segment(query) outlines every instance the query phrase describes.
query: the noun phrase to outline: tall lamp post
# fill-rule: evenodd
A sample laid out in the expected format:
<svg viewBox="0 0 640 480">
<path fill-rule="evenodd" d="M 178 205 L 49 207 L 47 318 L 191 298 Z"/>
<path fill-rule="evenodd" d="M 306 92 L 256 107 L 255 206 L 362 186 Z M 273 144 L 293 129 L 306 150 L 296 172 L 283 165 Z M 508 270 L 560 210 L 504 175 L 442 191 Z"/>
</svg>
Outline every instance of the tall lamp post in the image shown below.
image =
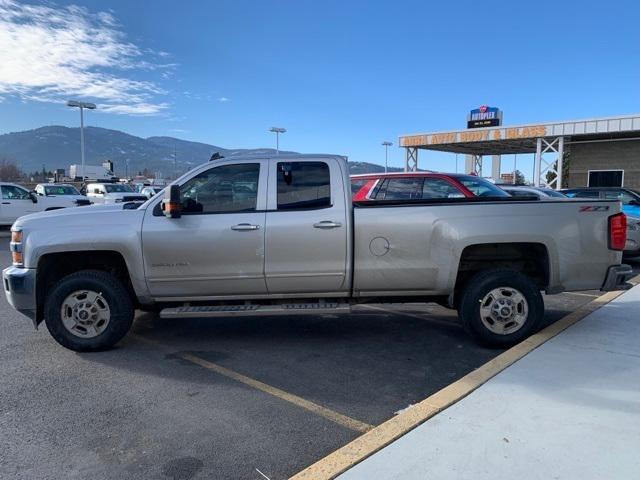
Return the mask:
<svg viewBox="0 0 640 480">
<path fill-rule="evenodd" d="M 275 133 L 276 135 L 276 154 L 279 154 L 279 134 L 287 132 L 285 128 L 277 127 L 271 127 L 269 131 Z"/>
<path fill-rule="evenodd" d="M 85 176 L 85 160 L 84 137 L 84 127 L 83 112 L 85 108 L 91 110 L 96 109 L 96 105 L 92 103 L 76 101 L 77 100 L 70 100 L 67 102 L 67 106 L 75 108 L 79 108 L 80 112 L 81 128 L 80 126 L 81 140 L 81 154 L 82 174 L 82 178 L 84 182 Z"/>
<path fill-rule="evenodd" d="M 387 173 L 388 167 L 388 147 L 393 145 L 393 143 L 388 141 L 384 141 L 380 144 L 385 147 L 385 173 Z"/>
</svg>

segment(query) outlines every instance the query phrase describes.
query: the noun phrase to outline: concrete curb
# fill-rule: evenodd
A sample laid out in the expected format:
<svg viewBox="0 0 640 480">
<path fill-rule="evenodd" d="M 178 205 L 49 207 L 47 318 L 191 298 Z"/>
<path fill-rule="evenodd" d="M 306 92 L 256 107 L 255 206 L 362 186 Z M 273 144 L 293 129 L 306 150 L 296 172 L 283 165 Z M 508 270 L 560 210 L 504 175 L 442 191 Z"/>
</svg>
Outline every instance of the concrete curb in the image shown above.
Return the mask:
<svg viewBox="0 0 640 480">
<path fill-rule="evenodd" d="M 290 480 L 326 480 L 333 479 L 388 445 L 392 442 L 466 396 L 496 375 L 538 347 L 609 302 L 621 295 L 625 291 L 615 291 L 604 294 L 494 358 L 477 369 L 359 437 L 293 476 Z M 632 278 L 631 283 L 640 283 L 640 275 Z"/>
</svg>

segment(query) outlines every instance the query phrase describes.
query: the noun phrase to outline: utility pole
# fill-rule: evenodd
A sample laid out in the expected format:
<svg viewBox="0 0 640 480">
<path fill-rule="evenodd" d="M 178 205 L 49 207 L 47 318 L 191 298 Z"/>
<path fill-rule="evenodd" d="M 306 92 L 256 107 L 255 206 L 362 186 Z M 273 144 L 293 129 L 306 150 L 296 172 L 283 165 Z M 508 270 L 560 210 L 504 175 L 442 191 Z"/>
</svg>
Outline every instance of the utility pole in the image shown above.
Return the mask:
<svg viewBox="0 0 640 480">
<path fill-rule="evenodd" d="M 387 173 L 388 169 L 388 147 L 393 145 L 393 143 L 388 141 L 384 141 L 380 144 L 385 147 L 385 173 Z"/>
<path fill-rule="evenodd" d="M 84 130 L 83 111 L 85 108 L 91 110 L 96 109 L 96 105 L 92 103 L 83 102 L 72 100 L 67 101 L 67 106 L 81 109 L 80 110 L 80 117 L 81 125 L 80 129 L 81 137 L 81 156 L 82 174 L 82 178 L 84 182 L 85 176 L 85 159 L 84 136 Z"/>
<path fill-rule="evenodd" d="M 269 131 L 275 133 L 276 135 L 276 155 L 280 154 L 279 153 L 279 134 L 287 132 L 285 128 L 277 127 L 271 127 Z"/>
</svg>

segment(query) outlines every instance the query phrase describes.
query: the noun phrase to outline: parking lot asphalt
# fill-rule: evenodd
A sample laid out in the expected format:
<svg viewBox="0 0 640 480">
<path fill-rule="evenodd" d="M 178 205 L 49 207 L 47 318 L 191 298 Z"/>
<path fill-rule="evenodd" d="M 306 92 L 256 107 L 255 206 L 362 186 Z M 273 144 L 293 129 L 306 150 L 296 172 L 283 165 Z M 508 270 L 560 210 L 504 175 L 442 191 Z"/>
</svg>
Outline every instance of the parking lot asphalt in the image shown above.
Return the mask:
<svg viewBox="0 0 640 480">
<path fill-rule="evenodd" d="M 0 310 L 0 478 L 185 479 L 285 479 L 412 404 L 437 391 L 502 352 L 477 346 L 457 325 L 454 312 L 435 305 L 382 306 L 362 308 L 350 315 L 170 320 L 160 320 L 148 314 L 138 314 L 132 332 L 117 348 L 107 352 L 80 354 L 66 350 L 55 343 L 42 324 L 36 333 L 28 320 L 9 307 L 2 294 Z M 545 320 L 548 325 L 596 297 L 599 292 L 583 292 L 544 298 L 547 308 Z M 8 241 L 1 240 L 0 265 L 9 265 Z"/>
</svg>

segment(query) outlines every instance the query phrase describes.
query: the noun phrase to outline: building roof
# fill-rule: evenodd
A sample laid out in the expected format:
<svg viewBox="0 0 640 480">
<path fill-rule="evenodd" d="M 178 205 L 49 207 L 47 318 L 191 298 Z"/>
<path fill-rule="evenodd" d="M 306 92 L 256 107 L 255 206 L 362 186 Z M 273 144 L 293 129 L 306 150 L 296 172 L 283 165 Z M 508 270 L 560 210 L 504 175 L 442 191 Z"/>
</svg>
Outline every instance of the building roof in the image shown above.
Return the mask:
<svg viewBox="0 0 640 480">
<path fill-rule="evenodd" d="M 491 155 L 522 153 L 531 153 L 536 151 L 537 138 L 565 136 L 565 144 L 592 141 L 620 140 L 636 138 L 640 139 L 640 114 L 632 115 L 518 125 L 457 130 L 405 135 L 399 137 L 399 146 L 466 154 Z"/>
</svg>

